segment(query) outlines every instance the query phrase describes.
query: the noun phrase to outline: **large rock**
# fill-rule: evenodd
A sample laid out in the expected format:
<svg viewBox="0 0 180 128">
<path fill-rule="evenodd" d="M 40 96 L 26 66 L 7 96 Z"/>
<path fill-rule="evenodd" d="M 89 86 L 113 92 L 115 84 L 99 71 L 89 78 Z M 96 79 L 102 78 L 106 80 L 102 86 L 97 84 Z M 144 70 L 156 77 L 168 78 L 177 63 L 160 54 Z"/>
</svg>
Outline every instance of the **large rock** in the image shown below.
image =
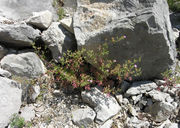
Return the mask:
<svg viewBox="0 0 180 128">
<path fill-rule="evenodd" d="M 81 109 L 76 110 L 72 112 L 72 116 L 74 124 L 75 124 L 80 127 L 88 127 L 88 125 L 92 124 L 96 115 L 97 114 L 93 111 L 94 110 L 88 107 L 87 108 Z"/>
<path fill-rule="evenodd" d="M 33 16 L 28 19 L 27 23 L 32 25 L 38 28 L 43 29 L 43 30 L 48 28 L 50 25 L 52 21 L 53 17 L 52 18 L 52 13 L 50 11 L 46 10 L 47 11 L 37 12 L 33 12 Z"/>
<path fill-rule="evenodd" d="M 8 125 L 9 122 L 11 117 L 14 113 L 18 113 L 19 110 L 21 105 L 21 98 L 22 90 L 20 89 L 20 85 L 16 82 L 7 78 L 1 77 L 0 78 L 0 108 L 0 128 L 3 128 Z"/>
<path fill-rule="evenodd" d="M 32 46 L 32 42 L 36 40 L 39 36 L 40 38 L 40 31 L 31 27 L 32 26 L 29 26 L 24 23 L 0 23 L 0 42 L 4 44 L 5 45 L 12 47 L 25 47 Z"/>
<path fill-rule="evenodd" d="M 37 77 L 45 73 L 46 71 L 46 69 L 44 65 L 37 55 L 35 53 L 31 52 L 25 52 L 27 53 L 13 54 L 9 54 L 2 59 L 0 63 L 2 68 L 9 71 L 10 72 L 15 75 L 19 76 L 23 76 L 30 77 L 30 78 Z"/>
<path fill-rule="evenodd" d="M 48 48 L 51 50 L 54 60 L 59 61 L 59 57 L 61 57 L 63 53 L 67 51 L 67 50 L 71 50 L 76 49 L 76 42 L 74 36 L 64 28 L 62 26 L 59 22 L 53 22 L 50 26 L 46 31 L 43 31 L 42 36 L 42 38 L 46 45 L 48 45 Z"/>
<path fill-rule="evenodd" d="M 96 54 L 97 46 L 105 42 L 108 42 L 109 48 L 109 54 L 108 58 L 114 60 L 114 59 L 121 64 L 128 60 L 136 59 L 140 57 L 143 59 L 139 65 L 142 69 L 142 79 L 161 78 L 161 73 L 170 68 L 174 69 L 175 63 L 176 51 L 175 46 L 175 42 L 173 37 L 172 30 L 169 18 L 169 14 L 168 5 L 165 0 L 132 0 L 128 1 L 120 0 L 82 0 L 78 0 L 79 2 L 76 12 L 74 16 L 74 24 L 73 22 L 75 36 L 77 40 L 78 48 L 84 47 L 88 49 L 93 49 Z M 111 43 L 112 37 L 116 38 L 121 36 L 125 35 L 127 38 L 116 43 Z M 89 61 L 93 64 L 89 59 Z"/>
<path fill-rule="evenodd" d="M 29 18 L 27 17 L 31 16 L 32 12 L 37 12 L 47 10 L 51 11 L 54 15 L 54 18 L 57 19 L 57 15 L 55 10 L 54 9 L 52 5 L 53 1 L 54 0 L 38 0 L 40 1 L 34 0 L 0 0 L 0 16 L 6 16 L 4 17 L 9 18 L 15 20 L 19 20 Z"/>
<path fill-rule="evenodd" d="M 88 104 L 92 107 L 93 107 L 96 113 L 97 113 L 95 121 L 100 124 L 104 123 L 107 120 L 115 115 L 119 112 L 121 108 L 115 98 L 111 96 L 107 96 L 109 95 L 103 93 L 97 88 L 91 88 L 91 90 L 90 91 L 86 91 L 82 92 L 81 96 L 82 96 L 83 101 Z"/>
</svg>

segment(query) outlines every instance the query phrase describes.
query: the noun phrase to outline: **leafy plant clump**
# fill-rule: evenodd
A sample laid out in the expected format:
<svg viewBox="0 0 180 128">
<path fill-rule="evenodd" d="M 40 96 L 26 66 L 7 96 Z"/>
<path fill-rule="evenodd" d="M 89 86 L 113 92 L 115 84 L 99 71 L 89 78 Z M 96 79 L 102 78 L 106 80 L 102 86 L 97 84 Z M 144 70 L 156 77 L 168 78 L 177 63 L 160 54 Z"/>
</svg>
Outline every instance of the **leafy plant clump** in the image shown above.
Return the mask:
<svg viewBox="0 0 180 128">
<path fill-rule="evenodd" d="M 18 114 L 14 114 L 11 119 L 10 122 L 10 127 L 12 128 L 16 127 L 19 128 L 23 128 L 25 126 L 25 122 L 24 118 L 20 117 Z"/>
<path fill-rule="evenodd" d="M 115 60 L 111 60 L 107 58 L 109 54 L 108 47 L 108 43 L 104 43 L 98 47 L 96 53 L 92 50 L 88 50 L 84 48 L 75 52 L 68 51 L 68 52 L 58 59 L 60 59 L 60 65 L 54 65 L 53 68 L 52 72 L 54 73 L 56 81 L 62 83 L 62 85 L 72 85 L 74 89 L 75 88 L 81 89 L 86 89 L 88 90 L 93 86 L 99 85 L 104 87 L 104 92 L 109 93 L 115 93 L 117 90 L 117 85 L 119 85 L 125 80 L 131 81 L 133 78 L 139 76 L 141 73 L 141 69 L 137 67 L 136 63 L 140 62 L 141 60 L 142 59 L 127 60 L 123 65 L 117 64 L 119 63 Z M 121 40 L 126 38 L 124 35 L 123 37 L 117 38 L 116 39 L 112 38 L 112 43 L 116 43 L 120 41 Z M 94 65 L 97 65 L 94 67 L 90 65 L 86 60 L 91 60 Z"/>
<path fill-rule="evenodd" d="M 170 10 L 177 12 L 180 12 L 180 1 L 178 0 L 167 0 Z"/>
</svg>

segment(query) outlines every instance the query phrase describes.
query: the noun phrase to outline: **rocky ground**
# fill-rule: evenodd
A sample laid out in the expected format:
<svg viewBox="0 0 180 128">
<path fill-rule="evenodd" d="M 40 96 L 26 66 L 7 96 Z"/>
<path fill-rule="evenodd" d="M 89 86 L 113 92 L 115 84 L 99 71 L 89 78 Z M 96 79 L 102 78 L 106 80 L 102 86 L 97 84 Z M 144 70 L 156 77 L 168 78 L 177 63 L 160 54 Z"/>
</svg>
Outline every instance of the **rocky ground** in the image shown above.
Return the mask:
<svg viewBox="0 0 180 128">
<path fill-rule="evenodd" d="M 175 65 L 179 63 L 177 59 L 175 47 L 179 48 L 179 23 L 178 18 L 179 14 L 171 15 L 172 28 L 170 23 L 168 7 L 167 3 L 157 0 L 153 2 L 149 0 L 145 2 L 129 2 L 115 1 L 111 2 L 107 0 L 105 2 L 85 0 L 77 0 L 60 1 L 61 5 L 64 5 L 65 14 L 63 14 L 64 18 L 57 22 L 57 15 L 53 6 L 56 6 L 54 2 L 49 0 L 37 1 L 31 0 L 27 1 L 21 0 L 20 4 L 16 1 L 8 1 L 2 0 L 0 3 L 0 96 L 0 128 L 9 127 L 17 128 L 11 125 L 12 121 L 11 118 L 15 113 L 24 118 L 26 123 L 24 127 L 39 128 L 121 128 L 180 128 L 180 84 L 178 83 L 172 85 L 169 81 L 165 81 L 160 78 L 160 74 L 167 68 L 171 68 L 175 71 Z M 129 82 L 125 81 L 118 87 L 122 90 L 118 94 L 110 95 L 102 92 L 102 86 L 97 86 L 93 87 L 89 90 L 83 91 L 76 90 L 72 91 L 72 88 L 65 88 L 59 83 L 55 83 L 52 75 L 48 71 L 48 63 L 43 58 L 52 58 L 57 63 L 62 54 L 68 50 L 74 50 L 83 46 L 94 49 L 98 43 L 102 42 L 105 38 L 119 35 L 119 33 L 129 36 L 118 45 L 110 44 L 111 48 L 109 57 L 118 61 L 125 60 L 143 55 L 141 64 L 143 71 L 140 81 Z M 36 45 L 44 45 L 51 53 L 42 54 L 44 49 L 38 49 Z M 179 79 L 180 75 L 178 71 L 175 76 Z"/>
</svg>

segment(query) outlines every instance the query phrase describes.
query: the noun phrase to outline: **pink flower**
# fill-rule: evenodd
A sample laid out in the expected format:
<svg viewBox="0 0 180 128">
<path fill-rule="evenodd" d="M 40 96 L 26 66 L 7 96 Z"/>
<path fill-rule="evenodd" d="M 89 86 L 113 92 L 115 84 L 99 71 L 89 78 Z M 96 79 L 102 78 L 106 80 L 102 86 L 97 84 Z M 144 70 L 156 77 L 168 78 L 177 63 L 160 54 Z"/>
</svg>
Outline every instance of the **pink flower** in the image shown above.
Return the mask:
<svg viewBox="0 0 180 128">
<path fill-rule="evenodd" d="M 94 81 L 92 80 L 86 80 L 91 83 Z"/>
<path fill-rule="evenodd" d="M 137 65 L 135 63 L 134 67 L 137 68 Z"/>
<path fill-rule="evenodd" d="M 113 60 L 114 63 L 118 61 L 114 60 Z"/>
<path fill-rule="evenodd" d="M 74 87 L 72 88 L 77 88 L 78 87 L 76 83 L 74 81 L 72 85 Z"/>
<path fill-rule="evenodd" d="M 85 88 L 85 90 L 90 90 L 90 85 L 86 85 Z"/>
<path fill-rule="evenodd" d="M 123 37 L 124 39 L 127 38 L 125 35 Z"/>
</svg>

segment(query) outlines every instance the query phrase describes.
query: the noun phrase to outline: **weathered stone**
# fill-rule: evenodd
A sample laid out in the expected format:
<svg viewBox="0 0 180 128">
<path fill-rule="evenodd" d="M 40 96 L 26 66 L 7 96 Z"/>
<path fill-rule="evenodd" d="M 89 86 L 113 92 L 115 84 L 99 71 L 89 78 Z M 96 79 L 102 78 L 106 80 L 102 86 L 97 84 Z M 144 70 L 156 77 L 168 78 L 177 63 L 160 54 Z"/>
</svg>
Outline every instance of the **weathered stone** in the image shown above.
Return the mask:
<svg viewBox="0 0 180 128">
<path fill-rule="evenodd" d="M 77 110 L 72 112 L 72 115 L 74 124 L 75 124 L 80 127 L 88 127 L 88 125 L 92 124 L 96 115 L 96 113 L 92 110 L 94 109 L 92 109 L 88 107 L 83 109 L 79 109 Z"/>
<path fill-rule="evenodd" d="M 35 116 L 34 106 L 32 105 L 27 106 L 29 105 L 24 106 L 26 107 L 21 108 L 20 112 L 22 113 L 19 115 L 25 119 L 25 121 L 31 121 Z"/>
<path fill-rule="evenodd" d="M 93 107 L 95 111 L 97 114 L 95 121 L 100 124 L 104 123 L 107 120 L 119 112 L 121 108 L 115 98 L 111 96 L 107 96 L 109 95 L 102 93 L 96 86 L 95 88 L 91 88 L 91 90 L 89 91 L 83 91 L 81 94 L 83 101 L 88 104 L 92 107 Z"/>
<path fill-rule="evenodd" d="M 150 126 L 150 123 L 147 121 L 140 120 L 136 117 L 131 117 L 133 118 L 128 118 L 127 121 L 126 126 L 130 128 L 133 128 L 131 127 L 136 128 L 144 128 L 142 127 L 147 128 Z"/>
<path fill-rule="evenodd" d="M 4 46 L 0 45 L 0 59 L 4 57 L 8 52 L 8 51 Z"/>
<path fill-rule="evenodd" d="M 148 91 L 148 96 L 149 94 L 150 98 L 151 96 L 154 101 L 164 102 L 168 102 L 169 103 L 173 102 L 173 98 L 168 94 L 163 92 L 161 92 L 157 90 L 153 90 L 149 92 Z"/>
<path fill-rule="evenodd" d="M 40 31 L 31 27 L 32 26 L 29 26 L 24 23 L 7 24 L 0 23 L 0 42 L 10 47 L 23 47 L 32 46 L 32 42 L 36 40 L 39 36 L 40 38 Z"/>
<path fill-rule="evenodd" d="M 21 98 L 22 90 L 20 88 L 20 84 L 18 84 L 18 83 L 14 81 L 4 77 L 0 77 L 0 107 L 0 128 L 3 128 L 8 125 L 9 122 L 12 115 L 16 113 L 18 113 L 19 110 L 21 105 Z"/>
<path fill-rule="evenodd" d="M 146 110 L 148 113 L 152 115 L 153 120 L 157 122 L 161 122 L 164 121 L 170 117 L 173 112 L 174 108 L 175 107 L 170 104 L 171 103 L 164 102 L 156 102 L 151 106 L 149 106 Z"/>
<path fill-rule="evenodd" d="M 173 123 L 168 119 L 162 123 L 161 126 L 157 127 L 158 128 L 179 128 L 179 127 L 178 123 Z"/>
<path fill-rule="evenodd" d="M 157 86 L 154 82 L 150 81 L 142 81 L 138 82 L 134 82 L 130 88 L 126 91 L 125 95 L 128 96 L 132 96 L 142 94 L 152 90 L 153 89 L 157 88 Z"/>
<path fill-rule="evenodd" d="M 111 128 L 112 124 L 113 124 L 113 120 L 109 120 L 107 121 L 101 126 L 99 127 L 102 128 Z"/>
<path fill-rule="evenodd" d="M 153 0 L 139 1 L 135 0 L 131 1 L 115 0 L 96 1 L 88 0 L 77 0 L 81 1 L 74 16 L 73 21 L 74 31 L 78 46 L 79 49 L 83 47 L 85 48 L 94 50 L 94 53 L 97 53 L 98 47 L 101 43 L 108 42 L 109 49 L 109 54 L 107 58 L 114 60 L 117 60 L 118 63 L 123 64 L 127 60 L 138 59 L 140 56 L 142 61 L 137 65 L 142 69 L 141 79 L 162 78 L 161 72 L 162 74 L 166 69 L 170 68 L 175 69 L 175 60 L 176 54 L 175 43 L 169 18 L 169 11 L 167 2 L 160 0 Z M 115 43 L 111 43 L 111 41 L 113 36 L 116 41 L 116 37 L 123 36 L 121 35 L 126 35 L 126 39 L 118 41 Z M 94 65 L 98 67 L 92 60 L 86 60 Z"/>
<path fill-rule="evenodd" d="M 46 71 L 46 69 L 44 65 L 37 55 L 35 53 L 31 52 L 27 52 L 27 53 L 14 54 L 10 54 L 6 56 L 2 59 L 0 63 L 2 68 L 10 72 L 15 75 L 20 76 L 24 76 L 34 78 L 32 77 L 37 77 L 45 73 Z"/>
<path fill-rule="evenodd" d="M 69 18 L 65 18 L 61 20 L 60 21 L 61 25 L 65 28 L 70 32 L 74 34 L 73 25 L 72 17 L 67 17 Z"/>
<path fill-rule="evenodd" d="M 0 76 L 6 77 L 9 78 L 11 77 L 11 73 L 7 71 L 0 68 Z"/>
<path fill-rule="evenodd" d="M 38 28 L 43 29 L 43 30 L 48 28 L 52 22 L 53 16 L 52 18 L 52 13 L 50 11 L 46 10 L 47 11 L 37 12 L 33 12 L 33 16 L 28 19 L 27 23 L 32 25 Z"/>
<path fill-rule="evenodd" d="M 42 38 L 46 45 L 48 45 L 48 48 L 51 50 L 54 60 L 59 61 L 59 57 L 61 57 L 63 53 L 64 53 L 68 50 L 72 50 L 76 49 L 76 42 L 74 36 L 69 32 L 62 27 L 59 22 L 53 22 L 50 26 L 46 31 L 43 31 L 42 36 Z"/>
<path fill-rule="evenodd" d="M 162 80 L 157 80 L 157 78 L 154 82 L 159 86 L 160 86 L 166 83 L 166 81 Z"/>
<path fill-rule="evenodd" d="M 3 16 L 10 19 L 17 20 L 23 20 L 29 18 L 30 15 L 31 17 L 32 12 L 38 12 L 42 11 L 47 10 L 51 11 L 53 13 L 54 19 L 55 20 L 57 19 L 57 15 L 55 10 L 52 5 L 53 1 L 54 0 L 39 0 L 41 1 L 33 0 L 1 0 L 0 3 L 0 16 Z"/>
</svg>

